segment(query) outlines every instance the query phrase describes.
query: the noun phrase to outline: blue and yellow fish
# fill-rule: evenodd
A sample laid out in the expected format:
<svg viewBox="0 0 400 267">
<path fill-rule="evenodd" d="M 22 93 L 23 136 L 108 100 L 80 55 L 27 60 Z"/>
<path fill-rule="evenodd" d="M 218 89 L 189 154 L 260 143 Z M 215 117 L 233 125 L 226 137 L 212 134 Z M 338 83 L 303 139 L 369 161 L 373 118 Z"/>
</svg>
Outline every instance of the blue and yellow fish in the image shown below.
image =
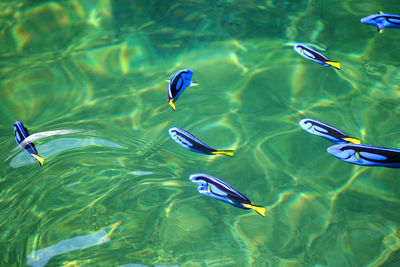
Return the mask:
<svg viewBox="0 0 400 267">
<path fill-rule="evenodd" d="M 38 161 L 41 167 L 43 164 L 44 160 L 43 158 L 39 156 L 38 152 L 34 144 L 30 142 L 22 142 L 30 135 L 27 129 L 21 122 L 17 121 L 14 123 L 14 127 L 15 139 L 18 145 L 31 155 L 33 159 Z"/>
<path fill-rule="evenodd" d="M 327 139 L 332 142 L 339 144 L 342 143 L 351 143 L 360 144 L 360 140 L 356 138 L 352 137 L 350 137 L 345 133 L 336 128 L 335 128 L 318 120 L 306 118 L 308 119 L 302 119 L 299 123 L 302 128 L 303 129 L 308 132 L 315 135 L 323 137 Z"/>
<path fill-rule="evenodd" d="M 193 71 L 189 69 L 186 69 L 176 72 L 170 80 L 168 80 L 169 84 L 168 91 L 168 101 L 174 111 L 175 111 L 175 106 L 174 102 L 176 102 L 181 93 L 189 86 L 194 86 L 199 84 L 195 83 L 197 82 L 191 81 L 193 73 Z"/>
<path fill-rule="evenodd" d="M 236 190 L 230 185 L 215 177 L 205 174 L 194 174 L 190 175 L 189 180 L 197 184 L 199 193 L 222 201 L 230 204 L 236 207 L 244 209 L 252 209 L 262 216 L 265 216 L 265 208 L 263 207 L 254 205 L 249 199 L 242 194 Z"/>
<path fill-rule="evenodd" d="M 340 63 L 336 61 L 332 61 L 328 59 L 328 58 L 312 48 L 304 44 L 299 43 L 294 46 L 294 50 L 299 54 L 304 57 L 310 60 L 318 63 L 324 66 L 332 66 L 338 69 L 340 69 Z"/>
<path fill-rule="evenodd" d="M 211 155 L 215 155 L 220 154 L 229 156 L 233 156 L 234 150 L 219 150 L 212 148 L 201 141 L 188 132 L 184 130 L 174 127 L 169 129 L 169 133 L 172 138 L 178 143 L 183 146 L 195 152 Z"/>
<path fill-rule="evenodd" d="M 346 162 L 359 165 L 370 166 L 379 166 L 393 168 L 400 168 L 400 150 L 396 149 L 385 148 L 367 145 L 359 144 L 352 144 L 349 143 L 345 144 L 340 144 L 332 146 L 327 149 L 327 152 L 336 157 Z"/>
<path fill-rule="evenodd" d="M 380 14 L 376 14 L 365 17 L 361 19 L 361 22 L 370 25 L 377 26 L 377 29 L 380 34 L 384 29 L 385 28 L 400 28 L 400 17 L 399 15 L 391 14 L 386 14 L 382 12 L 378 13 Z"/>
</svg>

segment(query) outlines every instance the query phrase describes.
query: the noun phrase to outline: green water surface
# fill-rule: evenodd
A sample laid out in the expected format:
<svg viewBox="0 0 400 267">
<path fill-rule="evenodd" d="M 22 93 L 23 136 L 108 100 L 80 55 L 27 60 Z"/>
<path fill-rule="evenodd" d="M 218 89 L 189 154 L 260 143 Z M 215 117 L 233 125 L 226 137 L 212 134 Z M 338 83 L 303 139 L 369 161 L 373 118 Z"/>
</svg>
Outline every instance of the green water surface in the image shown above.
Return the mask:
<svg viewBox="0 0 400 267">
<path fill-rule="evenodd" d="M 359 166 L 340 161 L 325 151 L 333 143 L 300 129 L 298 122 L 304 118 L 312 118 L 335 126 L 366 144 L 394 148 L 400 148 L 399 107 L 400 93 L 400 29 L 387 29 L 379 35 L 376 28 L 359 22 L 361 18 L 381 11 L 400 15 L 399 0 L 371 1 L 192 0 L 188 1 L 124 0 L 17 1 L 3 0 L 0 4 L 0 145 L 2 157 L 0 172 L 0 266 L 334 266 L 400 266 L 400 186 L 398 169 Z M 265 217 L 199 194 L 196 185 L 187 179 L 192 173 L 204 173 L 220 178 L 266 209 Z M 221 149 L 235 149 L 235 157 L 211 156 L 191 152 L 173 141 L 167 132 L 172 126 L 185 129 L 211 146 Z M 68 134 L 50 135 L 35 142 L 38 152 L 46 159 L 42 168 L 25 151 L 16 149 L 13 126 L 15 120 L 22 121 L 32 134 L 58 130 Z M 177 70 L 191 68 L 198 86 L 188 88 L 178 99 L 175 113 L 167 103 L 168 80 Z M 341 70 L 323 66 L 299 56 L 291 47 L 297 42 L 312 44 L 328 57 L 341 63 Z"/>
</svg>

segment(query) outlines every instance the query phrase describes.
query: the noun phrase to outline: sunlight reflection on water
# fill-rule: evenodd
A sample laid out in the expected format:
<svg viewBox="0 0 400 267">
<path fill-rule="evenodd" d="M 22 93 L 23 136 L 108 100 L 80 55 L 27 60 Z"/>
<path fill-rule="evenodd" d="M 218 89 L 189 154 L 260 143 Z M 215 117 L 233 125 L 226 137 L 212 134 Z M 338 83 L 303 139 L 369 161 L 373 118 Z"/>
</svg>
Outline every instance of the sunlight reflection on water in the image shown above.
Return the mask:
<svg viewBox="0 0 400 267">
<path fill-rule="evenodd" d="M 39 154 L 46 158 L 56 154 L 70 149 L 77 148 L 81 148 L 86 146 L 95 145 L 108 147 L 119 148 L 123 147 L 113 142 L 101 139 L 95 138 L 91 139 L 75 138 L 59 138 L 37 146 L 37 151 L 38 149 Z M 25 151 L 22 151 L 10 161 L 10 167 L 16 168 L 31 164 L 35 162 Z"/>
</svg>

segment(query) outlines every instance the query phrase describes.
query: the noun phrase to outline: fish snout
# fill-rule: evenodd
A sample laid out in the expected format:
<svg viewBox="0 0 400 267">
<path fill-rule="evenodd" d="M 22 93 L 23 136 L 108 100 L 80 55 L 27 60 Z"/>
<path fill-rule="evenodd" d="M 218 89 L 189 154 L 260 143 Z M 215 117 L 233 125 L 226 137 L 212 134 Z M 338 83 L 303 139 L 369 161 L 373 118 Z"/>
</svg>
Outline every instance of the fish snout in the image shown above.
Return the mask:
<svg viewBox="0 0 400 267">
<path fill-rule="evenodd" d="M 204 175 L 200 173 L 196 174 L 193 174 L 189 176 L 189 180 L 190 180 L 195 183 L 200 184 L 207 184 L 202 178 Z"/>
<path fill-rule="evenodd" d="M 327 148 L 327 152 L 332 155 L 342 160 L 346 160 L 350 158 L 354 153 L 352 153 L 348 150 L 342 150 L 343 145 L 334 145 L 332 146 Z M 351 151 L 355 152 L 352 150 L 351 150 Z"/>
<path fill-rule="evenodd" d="M 311 129 L 312 127 L 312 123 L 306 121 L 309 119 L 303 119 L 299 121 L 299 126 L 300 124 L 301 128 L 307 131 Z"/>
<path fill-rule="evenodd" d="M 191 180 L 191 181 L 196 183 L 197 181 L 198 174 L 193 174 L 189 176 L 189 180 Z"/>
<path fill-rule="evenodd" d="M 304 50 L 299 46 L 301 45 L 297 44 L 294 46 L 294 49 L 297 53 L 302 54 L 302 50 Z"/>
<path fill-rule="evenodd" d="M 175 127 L 171 128 L 168 130 L 168 131 L 171 136 L 175 136 L 177 131 L 177 128 Z"/>
<path fill-rule="evenodd" d="M 360 19 L 361 22 L 369 25 L 375 25 L 376 23 L 374 19 L 376 18 L 376 15 L 369 15 L 371 16 L 364 17 Z"/>
<path fill-rule="evenodd" d="M 189 180 L 190 180 L 198 185 L 198 190 L 200 193 L 204 193 L 208 191 L 208 183 L 202 179 L 201 178 L 201 174 L 192 174 L 194 175 L 190 175 Z"/>
</svg>

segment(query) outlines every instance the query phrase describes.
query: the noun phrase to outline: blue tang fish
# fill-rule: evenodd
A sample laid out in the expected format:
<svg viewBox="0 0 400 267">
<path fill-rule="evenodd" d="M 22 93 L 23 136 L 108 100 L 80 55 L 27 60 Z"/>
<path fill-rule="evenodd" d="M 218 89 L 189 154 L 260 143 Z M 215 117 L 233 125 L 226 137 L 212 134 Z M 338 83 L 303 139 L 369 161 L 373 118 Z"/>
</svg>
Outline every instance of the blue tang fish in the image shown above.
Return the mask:
<svg viewBox="0 0 400 267">
<path fill-rule="evenodd" d="M 198 191 L 202 194 L 222 201 L 243 209 L 252 209 L 262 216 L 265 216 L 265 208 L 263 207 L 254 205 L 249 199 L 236 190 L 230 185 L 217 178 L 211 176 L 206 174 L 192 174 L 188 179 L 197 184 L 198 184 Z"/>
<path fill-rule="evenodd" d="M 38 152 L 34 144 L 30 142 L 27 142 L 23 144 L 20 144 L 30 135 L 28 131 L 21 122 L 17 121 L 14 124 L 14 130 L 16 143 L 28 153 L 33 157 L 33 159 L 38 161 L 41 167 L 43 164 L 44 160 L 43 158 L 39 156 Z"/>
<path fill-rule="evenodd" d="M 198 139 L 188 132 L 183 130 L 176 127 L 174 127 L 169 129 L 169 133 L 172 138 L 178 143 L 183 146 L 195 152 L 211 155 L 222 154 L 222 155 L 233 156 L 234 150 L 217 150 L 208 146 L 200 140 Z"/>
<path fill-rule="evenodd" d="M 380 14 L 376 14 L 365 17 L 361 19 L 361 22 L 370 25 L 377 26 L 377 29 L 380 34 L 382 32 L 384 28 L 400 28 L 400 17 L 399 15 L 391 14 L 386 14 L 382 12 L 378 13 Z"/>
<path fill-rule="evenodd" d="M 373 146 L 360 144 L 352 144 L 349 143 L 345 144 L 340 144 L 332 146 L 327 149 L 327 152 L 336 157 L 346 162 L 359 165 L 370 166 L 378 166 L 394 168 L 400 168 L 400 150 L 396 149 L 392 149 Z"/>
<path fill-rule="evenodd" d="M 194 86 L 199 84 L 195 83 L 197 82 L 191 81 L 193 73 L 193 71 L 189 69 L 183 69 L 185 70 L 180 70 L 174 74 L 172 78 L 168 80 L 169 84 L 168 91 L 168 101 L 174 111 L 175 111 L 175 106 L 174 102 L 176 102 L 181 93 L 189 86 Z"/>
<path fill-rule="evenodd" d="M 330 141 L 338 144 L 343 143 L 351 143 L 360 144 L 360 140 L 356 138 L 350 137 L 345 133 L 329 125 L 324 123 L 317 120 L 306 118 L 308 119 L 302 119 L 299 123 L 302 128 L 303 129 L 308 132 L 315 135 L 323 137 L 329 140 Z"/>
<path fill-rule="evenodd" d="M 302 56 L 308 59 L 318 63 L 324 66 L 332 66 L 338 69 L 340 69 L 340 63 L 338 62 L 329 60 L 328 58 L 312 48 L 306 45 L 299 43 L 294 46 L 294 50 Z"/>
</svg>

